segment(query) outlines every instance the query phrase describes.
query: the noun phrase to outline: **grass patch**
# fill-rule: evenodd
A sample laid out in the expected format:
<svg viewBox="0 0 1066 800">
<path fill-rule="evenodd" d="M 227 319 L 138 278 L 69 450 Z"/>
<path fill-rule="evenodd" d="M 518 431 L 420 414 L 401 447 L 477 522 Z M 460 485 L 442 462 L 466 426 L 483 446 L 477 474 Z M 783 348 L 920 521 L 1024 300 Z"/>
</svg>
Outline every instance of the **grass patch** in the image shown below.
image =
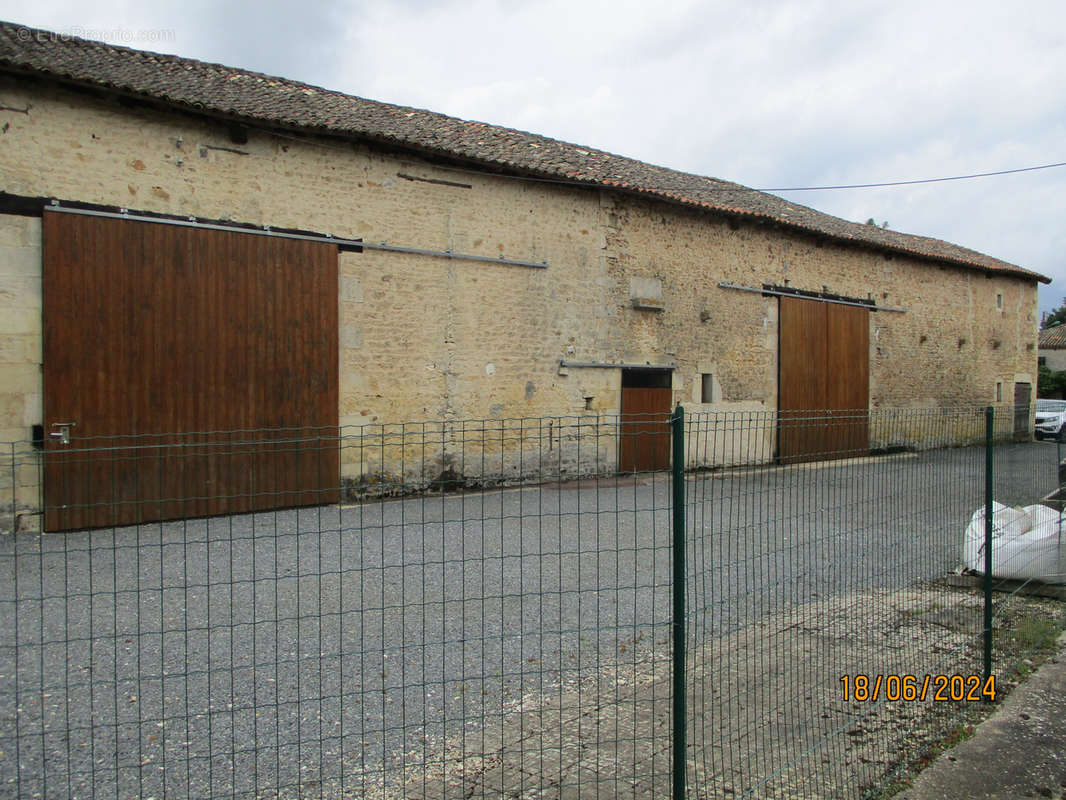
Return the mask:
<svg viewBox="0 0 1066 800">
<path fill-rule="evenodd" d="M 1056 640 L 1063 630 L 1061 620 L 1038 618 L 1027 618 L 1020 621 L 1016 628 L 1011 629 L 1009 633 L 1015 646 L 1021 651 L 1034 651 L 1047 649 Z"/>
<path fill-rule="evenodd" d="M 993 668 L 997 675 L 997 690 L 1001 684 L 1007 688 L 1026 678 L 1055 650 L 1056 642 L 1063 631 L 1066 620 L 1066 611 L 1060 601 L 1035 601 L 1021 602 L 1019 597 L 1011 597 L 997 610 L 993 643 Z"/>
<path fill-rule="evenodd" d="M 865 796 L 879 800 L 886 800 L 909 788 L 918 774 L 944 753 L 972 736 L 978 725 L 998 708 L 1011 690 L 1026 679 L 1050 656 L 1056 652 L 1058 640 L 1066 626 L 1066 606 L 1061 601 L 1014 595 L 997 604 L 993 625 L 993 671 L 996 676 L 997 700 L 993 703 L 955 704 L 955 711 L 944 714 L 944 725 L 936 735 L 928 739 L 912 758 L 898 766 L 894 776 Z M 983 637 L 979 636 L 973 640 L 970 664 L 980 664 Z M 939 726 L 934 717 L 928 722 L 930 731 Z"/>
</svg>

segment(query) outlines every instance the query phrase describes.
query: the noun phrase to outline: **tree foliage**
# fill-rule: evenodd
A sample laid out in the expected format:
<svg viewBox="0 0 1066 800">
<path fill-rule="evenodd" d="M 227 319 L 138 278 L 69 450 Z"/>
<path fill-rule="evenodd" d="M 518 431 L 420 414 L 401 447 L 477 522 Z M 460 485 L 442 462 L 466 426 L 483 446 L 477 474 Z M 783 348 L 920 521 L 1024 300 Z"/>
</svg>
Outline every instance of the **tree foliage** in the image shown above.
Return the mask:
<svg viewBox="0 0 1066 800">
<path fill-rule="evenodd" d="M 1066 396 L 1066 371 L 1052 371 L 1045 365 L 1041 364 L 1038 368 L 1037 385 L 1037 397 L 1046 398 L 1057 398 Z"/>
<path fill-rule="evenodd" d="M 1066 323 L 1066 298 L 1063 298 L 1063 304 L 1051 311 L 1042 321 L 1041 329 L 1046 329 L 1057 325 Z"/>
</svg>

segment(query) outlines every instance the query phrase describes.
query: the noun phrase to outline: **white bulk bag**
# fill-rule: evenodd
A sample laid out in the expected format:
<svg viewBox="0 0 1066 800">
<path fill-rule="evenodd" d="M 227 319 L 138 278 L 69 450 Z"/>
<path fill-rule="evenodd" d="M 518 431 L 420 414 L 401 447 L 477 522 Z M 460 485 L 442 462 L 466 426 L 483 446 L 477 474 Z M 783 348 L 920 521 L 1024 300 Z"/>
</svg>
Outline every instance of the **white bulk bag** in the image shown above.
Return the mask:
<svg viewBox="0 0 1066 800">
<path fill-rule="evenodd" d="M 993 502 L 992 572 L 994 576 L 1019 580 L 1034 579 L 1049 583 L 1066 583 L 1066 547 L 1061 514 L 1048 506 L 1037 505 L 1016 509 Z M 983 574 L 985 565 L 984 543 L 985 535 L 985 510 L 981 508 L 974 513 L 966 530 L 963 550 L 964 562 L 968 569 Z"/>
</svg>

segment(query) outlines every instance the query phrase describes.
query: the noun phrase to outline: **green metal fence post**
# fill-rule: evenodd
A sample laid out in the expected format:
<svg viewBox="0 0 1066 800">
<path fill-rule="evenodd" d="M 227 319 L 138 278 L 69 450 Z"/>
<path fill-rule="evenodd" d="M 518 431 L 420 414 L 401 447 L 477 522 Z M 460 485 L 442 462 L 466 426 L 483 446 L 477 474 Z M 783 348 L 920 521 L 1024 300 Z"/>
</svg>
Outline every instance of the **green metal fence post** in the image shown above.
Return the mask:
<svg viewBox="0 0 1066 800">
<path fill-rule="evenodd" d="M 684 411 L 679 402 L 671 418 L 672 436 L 672 473 L 673 517 L 672 555 L 673 569 L 673 624 L 672 673 L 673 681 L 672 794 L 673 800 L 684 800 L 686 792 L 687 741 L 687 705 L 685 672 L 686 652 L 686 635 L 685 614 L 686 592 L 685 529 L 685 497 L 684 468 L 685 464 Z"/>
<path fill-rule="evenodd" d="M 984 677 L 986 681 L 991 674 L 992 664 L 992 575 L 993 561 L 992 557 L 993 521 L 993 447 L 995 410 L 992 405 L 986 408 L 985 508 L 984 565 Z"/>
</svg>

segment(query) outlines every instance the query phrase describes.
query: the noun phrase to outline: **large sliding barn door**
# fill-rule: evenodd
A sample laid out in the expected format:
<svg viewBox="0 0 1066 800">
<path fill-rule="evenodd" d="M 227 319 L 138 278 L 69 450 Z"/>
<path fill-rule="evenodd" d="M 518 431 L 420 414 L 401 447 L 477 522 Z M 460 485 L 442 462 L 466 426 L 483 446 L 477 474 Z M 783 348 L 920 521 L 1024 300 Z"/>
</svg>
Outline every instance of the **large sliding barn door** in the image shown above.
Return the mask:
<svg viewBox="0 0 1066 800">
<path fill-rule="evenodd" d="M 118 525 L 191 516 L 221 514 L 336 501 L 339 476 L 337 444 L 337 247 L 285 238 L 57 212 L 44 213 L 44 294 L 45 528 L 51 530 Z M 62 441 L 63 423 L 70 423 L 68 444 Z"/>
<path fill-rule="evenodd" d="M 846 457 L 866 453 L 869 445 L 868 407 L 869 400 L 869 312 L 862 307 L 784 297 L 780 300 L 779 345 L 779 426 L 778 455 L 784 462 Z"/>
</svg>

